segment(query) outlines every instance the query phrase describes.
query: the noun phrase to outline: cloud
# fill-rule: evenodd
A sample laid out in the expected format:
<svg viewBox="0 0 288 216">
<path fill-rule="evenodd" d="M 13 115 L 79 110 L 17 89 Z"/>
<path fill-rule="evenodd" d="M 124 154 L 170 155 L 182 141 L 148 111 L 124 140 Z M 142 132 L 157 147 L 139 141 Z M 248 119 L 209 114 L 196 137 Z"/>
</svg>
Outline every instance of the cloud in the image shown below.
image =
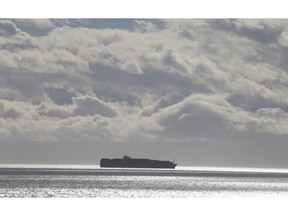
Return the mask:
<svg viewBox="0 0 288 216">
<path fill-rule="evenodd" d="M 3 139 L 8 137 L 15 140 L 22 139 L 28 139 L 38 141 L 56 141 L 57 139 L 50 132 L 56 128 L 56 124 L 46 119 L 41 119 L 39 115 L 35 111 L 35 106 L 26 102 L 13 101 L 7 100 L 1 100 L 0 105 L 0 125 L 1 123 L 0 131 L 5 131 L 0 138 Z M 48 123 L 49 127 L 46 127 Z"/>
<path fill-rule="evenodd" d="M 102 101 L 95 96 L 91 96 L 85 95 L 87 96 L 75 97 L 72 99 L 75 104 L 76 104 L 75 115 L 83 115 L 81 116 L 89 115 L 93 115 L 98 114 L 105 117 L 113 117 L 117 115 L 117 111 L 108 103 L 106 103 Z"/>
<path fill-rule="evenodd" d="M 20 117 L 24 112 L 24 109 L 17 107 L 17 104 L 19 105 L 19 103 L 15 103 L 11 102 L 7 100 L 0 100 L 0 117 L 1 117 L 5 119 L 16 119 Z"/>
<path fill-rule="evenodd" d="M 198 137 L 208 137 L 222 134 L 223 132 L 227 132 L 235 129 L 235 126 L 243 121 L 242 119 L 245 114 L 236 108 L 230 105 L 225 99 L 225 95 L 214 95 L 194 94 L 177 103 L 162 109 L 161 111 L 157 113 L 152 117 L 156 118 L 158 123 L 164 127 L 164 136 L 173 137 L 191 137 L 189 138 Z"/>
<path fill-rule="evenodd" d="M 204 141 L 207 139 L 217 139 L 230 133 L 239 132 L 246 132 L 280 134 L 287 135 L 288 133 L 287 121 L 288 113 L 279 108 L 261 108 L 254 112 L 245 111 L 238 107 L 235 107 L 227 101 L 227 95 L 216 95 L 194 94 L 169 106 L 165 106 L 166 104 L 160 109 L 155 109 L 163 101 L 159 101 L 149 109 L 150 118 L 163 129 L 159 130 L 158 136 L 165 140 L 189 140 L 193 142 L 198 139 Z M 153 114 L 150 113 L 154 110 Z M 145 113 L 147 117 L 147 111 Z"/>
<path fill-rule="evenodd" d="M 132 61 L 133 62 L 129 62 L 129 61 L 125 63 L 124 63 L 121 68 L 122 70 L 132 74 L 143 74 L 143 72 L 140 67 L 137 63 Z"/>
<path fill-rule="evenodd" d="M 161 98 L 151 105 L 150 104 L 144 108 L 141 114 L 143 116 L 151 116 L 151 115 L 156 113 L 160 111 L 161 111 L 161 109 L 168 107 L 177 103 L 182 100 L 183 100 L 183 96 L 173 93 L 171 95 L 167 95 L 167 96 Z"/>
<path fill-rule="evenodd" d="M 141 20 L 136 20 L 134 21 L 135 25 L 134 30 L 138 32 L 143 32 L 141 33 L 148 32 L 154 32 L 159 30 L 156 24 L 153 24 L 152 22 Z"/>
<path fill-rule="evenodd" d="M 18 19 L 14 20 L 18 25 L 22 25 L 36 28 L 43 29 L 50 29 L 56 26 L 54 24 L 51 20 L 47 19 Z"/>
<path fill-rule="evenodd" d="M 73 107 L 71 106 L 59 106 L 48 100 L 48 102 L 39 104 L 35 110 L 41 117 L 44 116 L 54 118 L 59 118 L 64 119 L 72 116 L 74 111 Z"/>
<path fill-rule="evenodd" d="M 231 19 L 227 20 L 206 20 L 213 28 L 222 30 L 237 34 L 248 38 L 263 44 L 269 44 L 277 42 L 278 37 L 281 33 L 287 24 L 285 20 L 277 19 Z"/>
<path fill-rule="evenodd" d="M 163 20 L 161 28 L 156 22 L 146 20 L 134 21 L 130 28 L 96 28 L 85 21 L 85 23 L 68 21 L 61 26 L 57 20 L 20 20 L 14 21 L 2 20 L 0 24 L 0 45 L 2 49 L 0 53 L 0 96 L 3 102 L 0 106 L 1 131 L 2 136 L 24 137 L 41 141 L 48 140 L 66 142 L 73 139 L 81 140 L 108 140 L 112 142 L 122 142 L 172 140 L 190 140 L 205 142 L 210 139 L 215 139 L 233 132 L 288 134 L 285 121 L 288 110 L 287 89 L 288 76 L 285 69 L 286 22 L 254 20 Z M 48 31 L 44 34 L 33 34 L 33 28 L 24 33 L 24 25 Z"/>
<path fill-rule="evenodd" d="M 1 49 L 8 51 L 13 51 L 32 48 L 35 47 L 34 42 L 35 38 L 32 37 L 28 34 L 20 30 L 15 24 L 15 23 L 9 20 L 0 20 L 0 45 Z"/>
<path fill-rule="evenodd" d="M 285 47 L 287 47 L 288 45 L 288 30 L 287 25 L 285 29 L 284 29 L 279 37 L 279 43 Z"/>
<path fill-rule="evenodd" d="M 14 23 L 9 20 L 0 20 L 0 36 L 5 37 L 7 37 L 17 34 L 19 31 L 17 27 Z"/>
<path fill-rule="evenodd" d="M 257 110 L 257 111 L 251 118 L 251 120 L 246 123 L 247 130 L 252 131 L 256 131 L 261 133 L 278 134 L 282 134 L 287 135 L 288 133 L 288 122 L 287 124 L 288 117 L 288 113 L 279 108 L 261 108 Z"/>
<path fill-rule="evenodd" d="M 49 52 L 44 52 L 37 50 L 22 50 L 18 52 L 13 54 L 7 62 L 11 61 L 10 66 L 12 65 L 18 69 L 27 70 L 34 73 L 48 73 L 46 74 L 53 73 L 51 74 L 64 73 L 77 74 L 80 72 L 86 72 L 89 68 L 88 63 L 84 61 L 73 54 L 63 49 L 58 49 L 60 50 L 56 50 Z M 6 57 L 8 58 L 9 53 Z"/>
</svg>

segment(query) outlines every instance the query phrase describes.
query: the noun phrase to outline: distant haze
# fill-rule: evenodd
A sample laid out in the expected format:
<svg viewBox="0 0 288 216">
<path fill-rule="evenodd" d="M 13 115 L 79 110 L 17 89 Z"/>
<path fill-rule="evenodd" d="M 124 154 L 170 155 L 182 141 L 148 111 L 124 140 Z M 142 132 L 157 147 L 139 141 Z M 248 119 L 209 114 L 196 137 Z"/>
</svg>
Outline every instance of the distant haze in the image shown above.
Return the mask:
<svg viewBox="0 0 288 216">
<path fill-rule="evenodd" d="M 126 154 L 132 157 L 172 160 L 182 166 L 260 167 L 269 168 L 288 168 L 288 20 L 266 19 L 259 20 L 251 19 L 207 19 L 170 19 L 166 20 L 98 19 L 60 19 L 17 19 L 13 20 L 0 20 L 0 164 L 98 164 L 102 157 L 121 157 Z"/>
</svg>

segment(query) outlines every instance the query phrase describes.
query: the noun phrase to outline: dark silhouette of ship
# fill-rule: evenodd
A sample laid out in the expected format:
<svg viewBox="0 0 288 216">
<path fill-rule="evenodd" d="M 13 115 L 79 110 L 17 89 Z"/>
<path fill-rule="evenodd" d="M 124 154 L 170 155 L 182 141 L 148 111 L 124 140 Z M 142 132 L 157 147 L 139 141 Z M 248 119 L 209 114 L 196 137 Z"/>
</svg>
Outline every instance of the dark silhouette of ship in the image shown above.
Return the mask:
<svg viewBox="0 0 288 216">
<path fill-rule="evenodd" d="M 164 168 L 173 169 L 178 165 L 173 162 L 167 161 L 154 160 L 148 159 L 135 159 L 126 155 L 122 158 L 113 158 L 115 159 L 102 158 L 100 162 L 100 167 L 122 168 Z"/>
</svg>

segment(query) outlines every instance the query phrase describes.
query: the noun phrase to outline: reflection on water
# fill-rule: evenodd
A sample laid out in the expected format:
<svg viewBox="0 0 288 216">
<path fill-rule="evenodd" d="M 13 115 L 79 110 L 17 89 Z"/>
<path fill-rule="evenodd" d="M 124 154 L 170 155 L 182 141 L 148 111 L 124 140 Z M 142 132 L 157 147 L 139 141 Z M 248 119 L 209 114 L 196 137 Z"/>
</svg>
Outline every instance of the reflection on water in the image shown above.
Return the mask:
<svg viewBox="0 0 288 216">
<path fill-rule="evenodd" d="M 169 176 L 109 176 L 101 175 L 97 176 L 71 175 L 0 175 L 0 197 L 92 197 L 108 197 L 112 198 L 117 197 L 166 197 L 170 198 L 175 197 L 279 197 L 288 196 L 288 178 L 263 178 L 221 177 Z"/>
</svg>

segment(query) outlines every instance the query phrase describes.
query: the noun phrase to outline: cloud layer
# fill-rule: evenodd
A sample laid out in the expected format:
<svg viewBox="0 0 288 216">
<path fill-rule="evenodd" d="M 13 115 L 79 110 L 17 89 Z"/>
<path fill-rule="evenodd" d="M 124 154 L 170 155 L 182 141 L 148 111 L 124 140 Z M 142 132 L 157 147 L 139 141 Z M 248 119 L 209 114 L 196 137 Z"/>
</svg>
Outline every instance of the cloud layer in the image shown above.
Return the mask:
<svg viewBox="0 0 288 216">
<path fill-rule="evenodd" d="M 129 20 L 118 27 L 100 27 L 99 20 L 0 20 L 0 140 L 19 140 L 23 139 L 38 142 L 68 143 L 74 140 L 81 142 L 106 142 L 110 143 L 141 142 L 194 143 L 202 144 L 221 139 L 229 134 L 252 134 L 280 136 L 288 136 L 288 75 L 287 71 L 288 37 L 288 22 L 283 20 Z"/>
</svg>

